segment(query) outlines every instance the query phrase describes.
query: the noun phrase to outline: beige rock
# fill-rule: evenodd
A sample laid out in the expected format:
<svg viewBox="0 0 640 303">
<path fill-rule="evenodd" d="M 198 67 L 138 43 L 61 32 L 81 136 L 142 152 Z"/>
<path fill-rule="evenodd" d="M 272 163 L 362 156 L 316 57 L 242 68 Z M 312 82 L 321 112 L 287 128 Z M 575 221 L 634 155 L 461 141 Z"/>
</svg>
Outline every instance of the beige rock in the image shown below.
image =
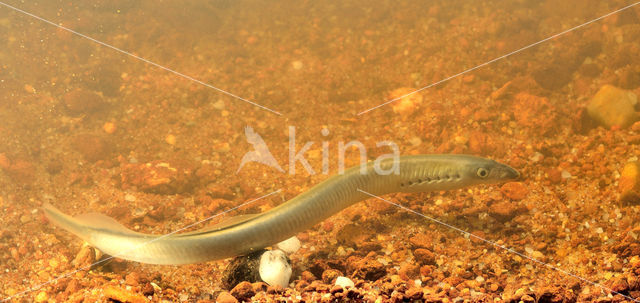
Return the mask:
<svg viewBox="0 0 640 303">
<path fill-rule="evenodd" d="M 590 117 L 602 125 L 609 128 L 615 126 L 626 127 L 632 124 L 640 118 L 639 114 L 635 111 L 634 107 L 637 102 L 637 97 L 633 92 L 625 90 L 609 85 L 603 85 L 587 106 L 587 112 Z"/>
<path fill-rule="evenodd" d="M 399 88 L 394 90 L 389 93 L 388 98 L 389 100 L 393 100 L 392 107 L 394 112 L 403 116 L 408 116 L 415 112 L 416 109 L 422 104 L 423 100 L 422 95 L 418 92 L 416 92 L 416 89 L 404 87 L 405 88 Z"/>
<path fill-rule="evenodd" d="M 619 180 L 619 190 L 621 194 L 620 200 L 625 203 L 636 204 L 640 203 L 640 163 L 636 161 L 632 162 L 628 162 L 624 167 L 621 173 L 621 176 Z"/>
</svg>

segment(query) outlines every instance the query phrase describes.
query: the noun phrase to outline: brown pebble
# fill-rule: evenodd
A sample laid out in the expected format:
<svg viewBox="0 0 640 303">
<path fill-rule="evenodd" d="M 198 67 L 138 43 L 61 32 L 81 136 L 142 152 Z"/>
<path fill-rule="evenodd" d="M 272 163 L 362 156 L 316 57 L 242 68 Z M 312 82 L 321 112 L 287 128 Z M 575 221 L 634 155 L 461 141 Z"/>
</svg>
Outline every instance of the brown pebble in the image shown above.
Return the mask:
<svg viewBox="0 0 640 303">
<path fill-rule="evenodd" d="M 518 209 L 515 203 L 510 201 L 499 201 L 492 204 L 489 208 L 489 214 L 497 220 L 503 222 L 511 220 L 518 213 Z"/>
<path fill-rule="evenodd" d="M 16 183 L 28 184 L 32 183 L 35 179 L 36 174 L 34 165 L 29 162 L 25 160 L 19 159 L 14 159 L 13 161 L 4 154 L 0 152 L 0 168 L 13 179 Z"/>
<path fill-rule="evenodd" d="M 414 251 L 413 253 L 416 260 L 417 261 L 422 265 L 432 265 L 436 264 L 436 257 L 434 253 L 427 249 L 420 248 L 415 250 Z"/>
<path fill-rule="evenodd" d="M 340 271 L 333 269 L 326 269 L 322 274 L 322 281 L 325 283 L 329 284 L 333 284 L 336 278 L 343 275 Z"/>
<path fill-rule="evenodd" d="M 98 94 L 91 91 L 78 89 L 69 92 L 64 95 L 62 99 L 66 108 L 73 114 L 86 114 L 98 111 L 104 107 L 106 103 L 104 102 L 103 97 Z"/>
<path fill-rule="evenodd" d="M 623 203 L 632 204 L 640 204 L 640 162 L 635 161 L 633 162 L 629 162 L 625 165 L 623 169 L 619 180 L 618 187 L 620 194 L 620 199 Z"/>
<path fill-rule="evenodd" d="M 150 282 L 145 282 L 147 283 L 144 283 L 141 289 L 142 294 L 146 296 L 151 296 L 154 294 L 155 290 L 153 286 Z"/>
<path fill-rule="evenodd" d="M 339 285 L 335 285 L 331 287 L 330 292 L 331 294 L 335 294 L 341 292 L 345 291 L 343 290 L 345 289 L 341 286 Z"/>
<path fill-rule="evenodd" d="M 409 242 L 411 243 L 413 247 L 418 248 L 430 248 L 433 246 L 432 243 L 432 238 L 427 235 L 423 233 L 419 233 L 409 238 Z"/>
<path fill-rule="evenodd" d="M 269 285 L 268 285 L 264 282 L 253 282 L 252 285 L 254 292 L 258 293 L 259 292 L 265 291 L 268 289 Z"/>
<path fill-rule="evenodd" d="M 111 285 L 106 285 L 103 290 L 103 293 L 105 297 L 110 299 L 122 302 L 137 303 L 148 302 L 148 300 L 144 295 L 134 293 L 123 288 Z"/>
<path fill-rule="evenodd" d="M 128 285 L 134 286 L 138 286 L 140 283 L 140 275 L 139 273 L 134 271 L 130 273 L 125 276 L 125 283 Z"/>
<path fill-rule="evenodd" d="M 72 144 L 73 148 L 83 155 L 86 160 L 93 162 L 100 160 L 104 160 L 108 158 L 111 152 L 111 146 L 101 137 L 89 134 L 80 134 L 72 139 Z"/>
<path fill-rule="evenodd" d="M 500 190 L 503 194 L 511 199 L 516 200 L 521 200 L 526 197 L 527 193 L 528 195 L 528 190 L 525 185 L 521 182 L 508 182 L 503 185 Z"/>
<path fill-rule="evenodd" d="M 218 303 L 237 303 L 238 301 L 235 297 L 228 292 L 224 291 L 220 293 L 219 293 L 217 297 L 215 302 Z"/>
<path fill-rule="evenodd" d="M 301 274 L 301 280 L 308 281 L 306 282 L 311 282 L 317 279 L 314 274 L 309 271 L 303 271 Z"/>
<path fill-rule="evenodd" d="M 280 294 L 284 292 L 284 290 L 282 286 L 278 285 L 269 285 L 267 289 L 266 288 L 266 293 L 269 294 Z"/>
<path fill-rule="evenodd" d="M 375 281 L 381 278 L 387 274 L 385 266 L 381 263 L 371 258 L 365 258 L 358 260 L 359 257 L 352 256 L 347 259 L 348 267 L 353 270 L 352 278 L 361 279 L 369 281 Z M 349 262 L 354 261 L 356 262 Z"/>
<path fill-rule="evenodd" d="M 548 179 L 551 183 L 556 184 L 560 183 L 562 180 L 561 172 L 559 169 L 555 168 L 551 168 L 546 171 Z"/>
<path fill-rule="evenodd" d="M 411 288 L 407 290 L 405 294 L 405 298 L 406 298 L 413 301 L 414 300 L 421 300 L 424 294 L 422 290 L 418 288 Z"/>
<path fill-rule="evenodd" d="M 72 262 L 72 266 L 73 265 L 77 268 L 84 268 L 88 266 L 91 266 L 96 260 L 96 256 L 95 249 L 92 247 L 88 245 L 83 245 L 78 253 Z"/>
<path fill-rule="evenodd" d="M 251 297 L 255 296 L 255 292 L 253 289 L 252 284 L 246 281 L 240 283 L 233 288 L 230 293 L 236 298 L 241 301 L 249 301 Z"/>
</svg>

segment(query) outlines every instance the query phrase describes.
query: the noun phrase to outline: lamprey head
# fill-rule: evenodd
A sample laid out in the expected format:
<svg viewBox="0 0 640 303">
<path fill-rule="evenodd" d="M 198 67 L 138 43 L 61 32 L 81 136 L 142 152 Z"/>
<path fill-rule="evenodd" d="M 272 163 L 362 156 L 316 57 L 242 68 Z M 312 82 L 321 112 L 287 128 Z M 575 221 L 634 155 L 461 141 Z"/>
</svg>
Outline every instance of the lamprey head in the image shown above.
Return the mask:
<svg viewBox="0 0 640 303">
<path fill-rule="evenodd" d="M 520 177 L 520 172 L 509 166 L 490 159 L 479 159 L 476 161 L 470 161 L 465 169 L 467 178 L 469 178 L 471 184 L 492 184 L 504 182 L 517 179 Z"/>
<path fill-rule="evenodd" d="M 478 184 L 494 184 L 516 179 L 520 176 L 519 172 L 507 165 L 489 159 L 467 155 L 434 155 L 430 156 L 416 156 L 408 159 L 405 174 L 400 173 L 399 183 L 400 191 L 405 192 L 420 192 L 455 189 Z"/>
</svg>

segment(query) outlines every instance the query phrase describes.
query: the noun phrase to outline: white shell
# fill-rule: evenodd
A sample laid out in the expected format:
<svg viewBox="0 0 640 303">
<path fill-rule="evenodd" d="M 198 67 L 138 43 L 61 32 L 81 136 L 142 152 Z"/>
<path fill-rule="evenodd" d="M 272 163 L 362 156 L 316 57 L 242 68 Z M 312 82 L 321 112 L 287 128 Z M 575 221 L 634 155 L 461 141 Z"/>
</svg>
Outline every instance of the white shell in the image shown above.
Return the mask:
<svg viewBox="0 0 640 303">
<path fill-rule="evenodd" d="M 278 285 L 282 287 L 287 287 L 292 274 L 292 270 L 285 253 L 280 250 L 270 250 L 272 251 L 267 251 L 261 256 L 259 270 L 260 278 L 269 285 Z"/>
</svg>

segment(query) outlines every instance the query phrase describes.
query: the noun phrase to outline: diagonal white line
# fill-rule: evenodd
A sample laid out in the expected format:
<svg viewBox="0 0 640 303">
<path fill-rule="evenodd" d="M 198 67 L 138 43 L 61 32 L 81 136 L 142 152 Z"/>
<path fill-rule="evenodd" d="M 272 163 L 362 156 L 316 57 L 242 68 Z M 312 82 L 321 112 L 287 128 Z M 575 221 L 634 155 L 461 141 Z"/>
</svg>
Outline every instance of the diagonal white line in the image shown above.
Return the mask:
<svg viewBox="0 0 640 303">
<path fill-rule="evenodd" d="M 119 253 L 106 258 L 89 265 L 80 268 L 68 273 L 59 276 L 46 282 L 42 283 L 3 299 L 0 302 L 5 302 L 28 293 L 39 289 L 60 279 L 68 277 L 80 271 L 88 269 L 96 265 L 100 264 L 124 254 L 135 250 L 141 247 L 167 237 L 199 224 L 203 223 L 219 216 L 230 212 L 277 193 L 281 191 L 280 189 L 270 193 L 246 202 L 217 214 L 183 227 L 174 231 L 140 244 L 132 248 L 122 251 Z"/>
<path fill-rule="evenodd" d="M 614 294 L 620 295 L 635 302 L 640 302 L 640 301 L 629 296 L 623 294 L 596 282 L 587 279 L 576 275 L 552 265 L 541 261 L 495 242 L 483 238 L 456 227 L 434 218 L 425 215 L 421 213 L 373 194 L 367 192 L 357 188 L 358 191 L 367 195 L 385 202 L 429 220 L 464 234 L 511 253 L 527 259 L 538 264 L 545 266 L 566 275 L 600 288 Z"/>
<path fill-rule="evenodd" d="M 639 1 L 601 16 L 597 18 L 581 24 L 546 38 L 537 42 L 533 43 L 511 52 L 496 58 L 448 77 L 406 94 L 363 111 L 357 114 L 359 116 L 366 113 L 401 99 L 405 97 L 416 93 L 442 83 L 467 73 L 490 64 L 525 50 L 573 31 L 610 16 L 637 5 L 640 4 L 640 1 Z"/>
<path fill-rule="evenodd" d="M 101 41 L 95 39 L 73 30 L 33 14 L 0 1 L 0 5 L 2 5 L 13 10 L 29 16 L 81 37 L 129 56 L 161 69 L 197 83 L 229 96 L 253 105 L 278 115 L 283 115 L 279 112 L 271 109 L 267 107 L 246 99 L 222 89 L 216 87 L 187 75 L 161 65 L 144 58 L 131 53 Z"/>
</svg>

